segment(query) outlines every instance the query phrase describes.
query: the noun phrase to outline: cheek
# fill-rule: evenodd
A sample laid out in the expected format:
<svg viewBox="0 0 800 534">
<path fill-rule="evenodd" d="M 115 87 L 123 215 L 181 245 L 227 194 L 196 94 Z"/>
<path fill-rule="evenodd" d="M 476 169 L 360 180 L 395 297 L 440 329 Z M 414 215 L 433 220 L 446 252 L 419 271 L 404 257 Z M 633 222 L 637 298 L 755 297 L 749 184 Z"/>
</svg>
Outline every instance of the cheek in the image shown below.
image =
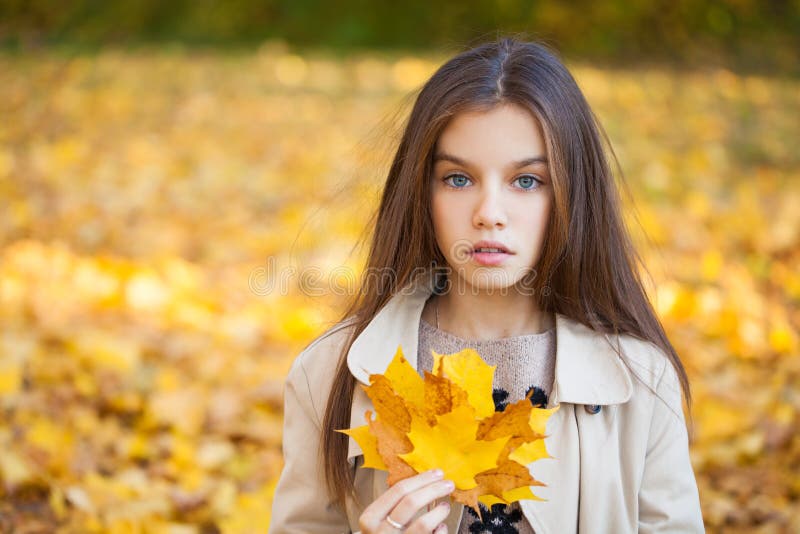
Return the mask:
<svg viewBox="0 0 800 534">
<path fill-rule="evenodd" d="M 543 230 L 549 218 L 550 206 L 550 202 L 544 201 L 534 209 L 529 210 L 528 215 L 532 227 L 538 230 Z"/>
<path fill-rule="evenodd" d="M 437 241 L 440 245 L 448 240 L 448 232 L 452 230 L 452 212 L 441 198 L 434 195 L 432 201 L 432 220 Z"/>
<path fill-rule="evenodd" d="M 522 227 L 529 229 L 531 237 L 535 239 L 536 242 L 541 243 L 546 232 L 548 223 L 550 217 L 551 201 L 549 198 L 539 198 L 532 206 L 529 202 L 518 210 L 519 221 L 522 221 Z"/>
<path fill-rule="evenodd" d="M 447 261 L 453 263 L 459 263 L 456 250 L 461 247 L 457 246 L 468 234 L 470 226 L 463 200 L 446 195 L 438 198 L 434 195 L 432 203 L 432 216 L 436 242 Z"/>
<path fill-rule="evenodd" d="M 452 198 L 448 198 L 447 194 L 438 194 L 434 193 L 431 200 L 433 223 L 440 229 L 445 228 L 454 218 L 454 213 L 458 211 L 456 210 Z"/>
<path fill-rule="evenodd" d="M 520 194 L 511 197 L 507 206 L 508 210 L 513 213 L 518 220 L 524 220 L 527 222 L 539 220 L 548 214 L 552 199 L 548 197 L 545 191 L 532 192 L 534 193 Z"/>
</svg>

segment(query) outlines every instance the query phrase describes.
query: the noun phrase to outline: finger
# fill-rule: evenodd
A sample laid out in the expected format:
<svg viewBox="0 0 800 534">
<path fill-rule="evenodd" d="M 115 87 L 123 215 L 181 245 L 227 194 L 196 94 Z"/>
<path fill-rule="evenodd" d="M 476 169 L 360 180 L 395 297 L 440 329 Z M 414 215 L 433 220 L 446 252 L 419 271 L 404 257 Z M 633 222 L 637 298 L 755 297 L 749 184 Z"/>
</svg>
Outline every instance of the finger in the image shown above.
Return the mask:
<svg viewBox="0 0 800 534">
<path fill-rule="evenodd" d="M 451 494 L 454 489 L 454 483 L 449 480 L 444 480 L 432 483 L 425 486 L 405 495 L 391 511 L 391 516 L 393 520 L 402 523 L 410 523 L 420 511 L 425 509 L 427 505 L 436 499 Z"/>
<path fill-rule="evenodd" d="M 406 532 L 416 534 L 435 532 L 439 534 L 446 531 L 447 527 L 444 523 L 448 516 L 450 511 L 450 503 L 446 501 L 436 506 L 430 511 L 422 515 L 410 525 Z"/>
<path fill-rule="evenodd" d="M 405 479 L 397 482 L 375 501 L 377 504 L 380 500 L 379 512 L 383 513 L 382 517 L 389 513 L 397 504 L 402 499 L 406 496 L 420 489 L 443 479 L 443 474 L 441 470 L 431 470 Z"/>
<path fill-rule="evenodd" d="M 381 495 L 365 509 L 360 518 L 359 522 L 362 529 L 369 530 L 377 530 L 379 526 L 402 498 L 407 494 L 436 481 L 441 480 L 443 474 L 441 470 L 430 470 L 397 482 Z M 394 520 L 400 522 L 405 521 L 404 518 L 392 516 Z"/>
</svg>

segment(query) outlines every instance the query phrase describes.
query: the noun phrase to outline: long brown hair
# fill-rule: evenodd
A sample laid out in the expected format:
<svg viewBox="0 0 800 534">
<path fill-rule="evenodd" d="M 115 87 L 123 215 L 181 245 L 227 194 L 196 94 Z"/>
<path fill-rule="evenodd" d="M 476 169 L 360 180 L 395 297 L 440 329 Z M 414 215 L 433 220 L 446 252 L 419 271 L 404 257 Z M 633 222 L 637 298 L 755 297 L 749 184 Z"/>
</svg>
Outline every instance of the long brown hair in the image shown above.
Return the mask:
<svg viewBox="0 0 800 534">
<path fill-rule="evenodd" d="M 341 352 L 323 422 L 321 451 L 329 494 L 344 511 L 346 494 L 355 497 L 352 470 L 347 463 L 348 437 L 333 430 L 349 427 L 355 380 L 347 367 L 346 356 L 352 343 L 396 291 L 410 282 L 413 274 L 433 264 L 447 265 L 436 243 L 432 224 L 429 189 L 434 145 L 451 118 L 462 111 L 485 110 L 501 104 L 514 104 L 530 111 L 543 128 L 554 191 L 554 203 L 534 283 L 534 293 L 542 310 L 557 312 L 601 332 L 631 335 L 653 343 L 666 353 L 679 377 L 688 407 L 692 405 L 688 377 L 648 299 L 637 267 L 644 265 L 635 250 L 622 220 L 618 191 L 601 139 L 611 146 L 572 75 L 548 46 L 514 37 L 502 37 L 459 53 L 440 67 L 420 90 L 404 129 L 387 177 L 376 219 L 365 271 L 383 275 L 362 277 L 361 289 L 341 316 L 352 328 Z"/>
</svg>

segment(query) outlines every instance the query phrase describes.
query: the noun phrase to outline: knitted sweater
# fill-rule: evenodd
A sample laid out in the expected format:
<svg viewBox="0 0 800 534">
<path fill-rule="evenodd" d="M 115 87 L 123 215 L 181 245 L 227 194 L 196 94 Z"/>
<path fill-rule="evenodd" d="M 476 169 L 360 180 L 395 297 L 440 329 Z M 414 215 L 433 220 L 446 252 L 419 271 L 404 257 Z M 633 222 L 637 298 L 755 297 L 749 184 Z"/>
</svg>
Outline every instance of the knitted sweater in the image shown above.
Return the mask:
<svg viewBox="0 0 800 534">
<path fill-rule="evenodd" d="M 532 389 L 531 403 L 546 405 L 554 379 L 555 365 L 555 328 L 542 333 L 523 335 L 490 340 L 473 340 L 462 338 L 441 330 L 421 319 L 419 328 L 418 371 L 421 376 L 432 369 L 433 361 L 431 349 L 441 354 L 451 354 L 466 348 L 474 348 L 489 365 L 496 365 L 493 384 L 493 395 L 496 411 L 502 411 L 509 404 L 524 398 Z M 534 532 L 517 503 L 511 505 L 495 504 L 490 509 L 479 503 L 483 522 L 470 507 L 464 507 L 458 534 L 530 534 Z"/>
</svg>

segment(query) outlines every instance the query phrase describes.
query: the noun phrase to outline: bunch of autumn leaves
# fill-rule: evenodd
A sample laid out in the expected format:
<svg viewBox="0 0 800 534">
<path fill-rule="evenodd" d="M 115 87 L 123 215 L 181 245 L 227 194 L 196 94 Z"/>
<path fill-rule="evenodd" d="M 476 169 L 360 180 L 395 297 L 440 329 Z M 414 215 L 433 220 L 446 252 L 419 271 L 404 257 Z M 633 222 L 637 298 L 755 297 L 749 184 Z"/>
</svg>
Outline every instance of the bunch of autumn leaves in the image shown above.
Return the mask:
<svg viewBox="0 0 800 534">
<path fill-rule="evenodd" d="M 487 507 L 497 503 L 509 504 L 522 499 L 542 500 L 531 492 L 531 486 L 546 485 L 532 477 L 527 467 L 533 461 L 549 457 L 545 447 L 544 436 L 546 421 L 558 408 L 547 409 L 534 407 L 528 398 L 509 405 L 502 411 L 496 411 L 492 394 L 494 366 L 490 366 L 471 348 L 447 356 L 432 352 L 434 360 L 432 372 L 424 371 L 424 380 L 403 356 L 402 350 L 399 346 L 396 354 L 384 374 L 370 374 L 370 386 L 362 387 L 371 400 L 377 415 L 373 421 L 370 409 L 365 414 L 367 425 L 340 431 L 354 438 L 364 453 L 364 467 L 388 470 L 388 485 L 430 469 L 441 468 L 446 478 L 455 481 L 452 499 L 471 507 L 480 515 L 479 501 Z"/>
</svg>

